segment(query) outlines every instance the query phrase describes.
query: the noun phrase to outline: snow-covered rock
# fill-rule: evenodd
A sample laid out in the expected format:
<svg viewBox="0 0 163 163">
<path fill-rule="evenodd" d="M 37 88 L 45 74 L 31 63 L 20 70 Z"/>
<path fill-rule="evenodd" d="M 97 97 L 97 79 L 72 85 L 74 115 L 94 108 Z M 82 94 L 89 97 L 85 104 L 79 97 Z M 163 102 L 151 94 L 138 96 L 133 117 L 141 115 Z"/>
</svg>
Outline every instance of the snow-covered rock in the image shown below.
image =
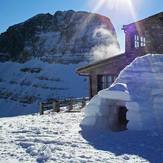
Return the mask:
<svg viewBox="0 0 163 163">
<path fill-rule="evenodd" d="M 0 117 L 21 115 L 35 113 L 39 111 L 39 102 L 41 102 L 50 99 L 63 99 L 68 98 L 83 97 L 87 96 L 87 90 L 88 92 L 87 84 L 88 86 L 87 79 L 84 77 L 78 76 L 75 71 L 79 67 L 85 63 L 75 64 L 67 64 L 69 65 L 61 64 L 50 64 L 37 59 L 34 59 L 22 64 L 14 62 L 9 61 L 9 62 L 0 63 L 0 75 L 1 73 L 0 80 Z"/>
<path fill-rule="evenodd" d="M 119 117 L 119 111 L 116 109 L 124 109 L 124 107 L 128 110 L 126 115 L 126 119 L 128 120 L 127 126 L 126 126 L 128 130 L 153 130 L 163 132 L 163 92 L 162 94 L 163 86 L 163 54 L 149 54 L 141 57 L 138 57 L 129 65 L 123 70 L 121 72 L 116 80 L 110 88 L 100 91 L 97 96 L 94 97 L 87 106 L 85 112 L 86 112 L 86 116 L 82 123 L 83 126 L 90 126 L 110 129 L 113 124 L 117 122 L 117 117 Z"/>
</svg>

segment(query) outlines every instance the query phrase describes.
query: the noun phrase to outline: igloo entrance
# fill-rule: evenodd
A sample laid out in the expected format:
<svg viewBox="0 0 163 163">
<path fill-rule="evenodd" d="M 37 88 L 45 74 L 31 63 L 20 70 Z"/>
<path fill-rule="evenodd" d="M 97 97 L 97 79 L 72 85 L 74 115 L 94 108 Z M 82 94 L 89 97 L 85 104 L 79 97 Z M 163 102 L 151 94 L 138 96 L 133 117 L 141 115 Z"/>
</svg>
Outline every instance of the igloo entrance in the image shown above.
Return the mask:
<svg viewBox="0 0 163 163">
<path fill-rule="evenodd" d="M 127 113 L 128 109 L 124 106 L 120 106 L 116 109 L 118 109 L 118 116 L 117 114 L 118 118 L 118 125 L 117 125 L 119 130 L 127 130 L 127 126 L 128 122 L 127 117 Z"/>
<path fill-rule="evenodd" d="M 108 107 L 110 108 L 107 110 L 110 110 L 109 113 L 108 117 L 109 121 L 109 128 L 113 131 L 120 131 L 127 130 L 127 125 L 129 121 L 127 119 L 127 112 L 128 110 L 126 106 L 124 105 L 119 105 L 118 102 L 113 101 L 115 102 L 111 104 L 113 105 L 109 105 Z"/>
</svg>

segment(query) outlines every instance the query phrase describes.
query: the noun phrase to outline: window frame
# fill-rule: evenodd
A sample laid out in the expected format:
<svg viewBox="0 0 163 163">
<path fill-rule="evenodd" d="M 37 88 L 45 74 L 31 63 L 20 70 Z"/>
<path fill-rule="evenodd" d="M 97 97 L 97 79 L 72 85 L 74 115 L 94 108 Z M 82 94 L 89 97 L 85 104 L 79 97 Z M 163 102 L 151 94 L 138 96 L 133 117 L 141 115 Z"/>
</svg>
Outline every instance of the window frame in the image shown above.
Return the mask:
<svg viewBox="0 0 163 163">
<path fill-rule="evenodd" d="M 117 77 L 117 75 L 104 74 L 102 75 L 98 75 L 97 79 L 98 77 L 98 91 L 102 90 L 103 89 L 109 88 L 116 79 Z"/>
<path fill-rule="evenodd" d="M 146 45 L 146 40 L 145 36 L 140 36 L 137 34 L 135 34 L 134 37 L 134 48 L 138 49 L 139 48 L 147 46 Z"/>
<path fill-rule="evenodd" d="M 134 46 L 135 48 L 139 48 L 140 46 L 139 47 L 140 42 L 139 39 L 139 35 L 135 34 L 134 37 Z"/>
</svg>

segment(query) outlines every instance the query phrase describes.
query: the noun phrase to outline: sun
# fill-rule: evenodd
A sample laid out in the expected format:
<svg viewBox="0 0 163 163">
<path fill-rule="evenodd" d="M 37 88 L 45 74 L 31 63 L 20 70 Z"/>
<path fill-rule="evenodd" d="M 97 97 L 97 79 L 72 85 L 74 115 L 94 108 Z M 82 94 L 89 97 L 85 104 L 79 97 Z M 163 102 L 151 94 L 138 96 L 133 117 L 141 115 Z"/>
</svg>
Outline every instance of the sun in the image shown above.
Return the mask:
<svg viewBox="0 0 163 163">
<path fill-rule="evenodd" d="M 136 19 L 136 15 L 133 4 L 132 0 L 92 0 L 91 2 L 91 6 L 92 12 L 96 12 L 108 9 L 108 11 L 112 10 L 111 11 L 116 13 L 114 14 L 121 14 L 123 12 L 128 12 L 128 14 L 132 15 L 133 19 Z"/>
</svg>

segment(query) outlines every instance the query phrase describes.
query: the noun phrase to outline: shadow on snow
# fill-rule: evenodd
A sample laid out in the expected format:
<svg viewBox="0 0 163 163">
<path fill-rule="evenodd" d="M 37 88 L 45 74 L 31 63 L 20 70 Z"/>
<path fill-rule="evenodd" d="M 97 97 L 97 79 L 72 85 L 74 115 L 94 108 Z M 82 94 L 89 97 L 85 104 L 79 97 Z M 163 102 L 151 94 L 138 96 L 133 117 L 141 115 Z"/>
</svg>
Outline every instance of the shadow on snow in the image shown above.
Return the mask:
<svg viewBox="0 0 163 163">
<path fill-rule="evenodd" d="M 163 141 L 162 141 L 160 136 L 155 133 L 147 131 L 131 131 L 115 132 L 111 132 L 96 130 L 94 130 L 87 128 L 82 127 L 81 135 L 87 140 L 90 145 L 99 150 L 102 150 L 111 152 L 118 156 L 126 154 L 131 155 L 137 155 L 152 163 L 160 163 L 163 159 Z"/>
</svg>

